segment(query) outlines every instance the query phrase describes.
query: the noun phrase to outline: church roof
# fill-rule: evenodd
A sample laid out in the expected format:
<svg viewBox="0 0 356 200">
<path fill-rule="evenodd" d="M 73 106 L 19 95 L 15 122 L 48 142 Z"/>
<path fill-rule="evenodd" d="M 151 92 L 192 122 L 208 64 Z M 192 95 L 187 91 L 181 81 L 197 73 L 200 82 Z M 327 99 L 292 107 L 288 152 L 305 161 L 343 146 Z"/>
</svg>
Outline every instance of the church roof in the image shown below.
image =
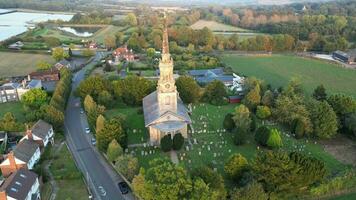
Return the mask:
<svg viewBox="0 0 356 200">
<path fill-rule="evenodd" d="M 162 113 L 159 112 L 159 108 L 157 96 L 157 91 L 155 91 L 150 94 L 143 99 L 143 106 L 145 125 L 146 127 L 150 125 L 155 121 L 160 118 L 168 112 L 174 115 L 175 115 L 188 123 L 191 123 L 191 120 L 188 114 L 187 110 L 185 106 L 180 98 L 177 99 L 177 113 L 169 111 Z"/>
</svg>

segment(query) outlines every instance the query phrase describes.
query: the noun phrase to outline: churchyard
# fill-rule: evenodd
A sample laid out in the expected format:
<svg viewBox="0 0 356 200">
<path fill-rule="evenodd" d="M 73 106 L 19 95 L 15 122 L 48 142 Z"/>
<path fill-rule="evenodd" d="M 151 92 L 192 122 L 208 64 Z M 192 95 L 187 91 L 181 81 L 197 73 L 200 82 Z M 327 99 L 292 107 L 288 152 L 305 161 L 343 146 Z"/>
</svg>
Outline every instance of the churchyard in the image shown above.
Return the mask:
<svg viewBox="0 0 356 200">
<path fill-rule="evenodd" d="M 245 157 L 252 162 L 257 151 L 261 151 L 265 148 L 257 146 L 253 135 L 248 136 L 246 144 L 238 146 L 233 143 L 233 134 L 224 130 L 223 126 L 223 122 L 225 115 L 233 111 L 238 104 L 230 104 L 219 106 L 203 103 L 192 105 L 192 127 L 189 131 L 190 137 L 185 143 L 183 147 L 177 154 L 180 164 L 184 165 L 187 170 L 192 170 L 201 166 L 209 166 L 218 171 L 219 173 L 224 174 L 224 165 L 226 161 L 232 154 L 239 153 Z M 117 116 L 122 116 L 126 119 L 128 128 L 128 141 L 129 147 L 126 153 L 130 153 L 138 158 L 140 166 L 144 168 L 148 168 L 149 161 L 155 158 L 165 158 L 170 159 L 169 153 L 162 152 L 160 148 L 151 146 L 147 142 L 148 138 L 148 134 L 144 124 L 143 116 L 140 112 L 140 107 L 127 107 L 119 106 L 119 108 L 108 110 L 105 114 L 106 117 L 111 118 Z M 308 139 L 296 139 L 287 131 L 278 125 L 266 122 L 265 124 L 271 127 L 276 127 L 280 129 L 282 133 L 282 138 L 283 144 L 282 151 L 297 151 L 302 152 L 324 161 L 327 167 L 332 173 L 339 173 L 351 167 L 343 164 L 323 149 L 323 146 L 316 141 Z M 259 120 L 258 124 L 262 124 Z"/>
</svg>

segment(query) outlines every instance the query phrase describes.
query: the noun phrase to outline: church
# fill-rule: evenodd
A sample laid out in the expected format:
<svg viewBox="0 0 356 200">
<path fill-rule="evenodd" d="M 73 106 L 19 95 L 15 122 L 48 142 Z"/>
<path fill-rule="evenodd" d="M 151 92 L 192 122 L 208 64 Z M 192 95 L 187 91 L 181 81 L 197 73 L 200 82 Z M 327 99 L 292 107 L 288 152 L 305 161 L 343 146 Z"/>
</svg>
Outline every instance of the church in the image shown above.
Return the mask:
<svg viewBox="0 0 356 200">
<path fill-rule="evenodd" d="M 175 85 L 175 81 L 173 75 L 173 60 L 170 55 L 169 51 L 169 47 L 167 26 L 166 25 L 163 35 L 163 40 L 162 55 L 159 66 L 160 75 L 157 86 L 157 90 L 146 96 L 143 100 L 143 106 L 145 125 L 149 132 L 150 136 L 150 143 L 154 145 L 159 145 L 162 137 L 170 134 L 172 138 L 176 133 L 181 133 L 184 138 L 188 138 L 187 130 L 191 120 L 189 115 L 187 109 L 180 98 Z"/>
</svg>

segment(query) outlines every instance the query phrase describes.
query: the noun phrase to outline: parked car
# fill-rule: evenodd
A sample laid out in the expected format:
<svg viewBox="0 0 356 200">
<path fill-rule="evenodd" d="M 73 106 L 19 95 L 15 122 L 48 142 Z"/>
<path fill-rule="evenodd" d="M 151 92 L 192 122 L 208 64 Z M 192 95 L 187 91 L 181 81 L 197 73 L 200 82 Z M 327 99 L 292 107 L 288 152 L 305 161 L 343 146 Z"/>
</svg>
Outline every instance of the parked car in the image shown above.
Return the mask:
<svg viewBox="0 0 356 200">
<path fill-rule="evenodd" d="M 129 187 L 127 183 L 123 181 L 121 182 L 120 183 L 119 181 L 118 186 L 122 194 L 127 194 L 129 191 Z"/>
<path fill-rule="evenodd" d="M 82 107 L 80 110 L 80 114 L 84 114 L 84 111 Z"/>
<path fill-rule="evenodd" d="M 85 133 L 89 134 L 90 133 L 90 129 L 88 128 L 89 127 L 85 128 Z"/>
<path fill-rule="evenodd" d="M 97 139 L 93 138 L 91 140 L 92 145 L 96 145 L 96 140 Z"/>
</svg>

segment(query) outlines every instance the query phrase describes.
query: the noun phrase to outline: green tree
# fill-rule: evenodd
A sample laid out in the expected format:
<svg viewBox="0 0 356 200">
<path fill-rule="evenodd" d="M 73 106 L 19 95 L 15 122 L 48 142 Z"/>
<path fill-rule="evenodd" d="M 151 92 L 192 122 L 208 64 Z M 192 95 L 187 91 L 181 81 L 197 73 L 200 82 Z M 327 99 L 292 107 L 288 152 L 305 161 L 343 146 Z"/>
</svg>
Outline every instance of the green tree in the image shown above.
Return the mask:
<svg viewBox="0 0 356 200">
<path fill-rule="evenodd" d="M 313 132 L 317 137 L 322 138 L 330 138 L 337 134 L 338 126 L 338 120 L 336 115 L 334 111 L 330 105 L 325 101 L 314 101 L 310 103 L 309 108 L 311 116 L 311 120 L 313 124 L 314 131 Z"/>
<path fill-rule="evenodd" d="M 352 113 L 348 115 L 347 115 L 345 119 L 344 125 L 346 129 L 346 131 L 355 136 L 356 136 L 356 113 Z"/>
<path fill-rule="evenodd" d="M 247 159 L 240 154 L 235 154 L 231 156 L 230 157 L 225 164 L 224 169 L 225 172 L 231 179 L 236 180 L 241 176 L 243 171 L 248 167 L 248 163 Z"/>
<path fill-rule="evenodd" d="M 226 88 L 225 90 L 225 85 L 220 81 L 215 80 L 210 83 L 205 87 L 205 91 L 203 97 L 204 100 L 214 105 L 220 105 L 224 104 L 225 100 L 224 99 L 227 95 Z"/>
<path fill-rule="evenodd" d="M 173 142 L 170 134 L 163 136 L 161 139 L 160 143 L 162 151 L 167 152 L 171 150 L 172 148 Z"/>
<path fill-rule="evenodd" d="M 44 119 L 49 123 L 53 125 L 56 130 L 57 128 L 57 130 L 62 128 L 64 123 L 64 113 L 61 111 L 57 109 L 53 106 L 49 105 L 43 105 L 40 109 L 43 114 L 42 117 Z"/>
<path fill-rule="evenodd" d="M 243 100 L 244 104 L 250 109 L 253 110 L 257 107 L 256 106 L 260 104 L 261 98 L 260 92 L 261 92 L 259 83 L 258 83 L 252 90 L 248 92 L 246 96 Z"/>
<path fill-rule="evenodd" d="M 242 104 L 235 108 L 234 116 L 233 119 L 235 123 L 237 129 L 246 130 L 250 130 L 251 122 L 250 112 L 248 108 L 244 105 Z"/>
<path fill-rule="evenodd" d="M 51 64 L 48 63 L 48 62 L 41 60 L 43 61 L 39 61 L 37 64 L 37 70 L 40 71 L 44 71 L 50 69 L 52 67 Z"/>
<path fill-rule="evenodd" d="M 22 124 L 18 123 L 15 117 L 11 112 L 6 112 L 3 117 L 0 121 L 0 130 L 5 131 L 19 131 L 23 130 L 24 126 Z"/>
<path fill-rule="evenodd" d="M 111 107 L 111 106 L 113 102 L 113 98 L 112 96 L 108 91 L 104 90 L 105 91 L 101 91 L 99 94 L 98 98 L 98 102 L 100 105 L 104 105 L 106 107 Z"/>
<path fill-rule="evenodd" d="M 97 145 L 99 150 L 103 152 L 105 152 L 110 142 L 115 139 L 122 147 L 126 148 L 127 146 L 127 136 L 125 132 L 122 127 L 120 120 L 114 118 L 105 122 L 104 127 L 103 129 L 96 133 Z"/>
<path fill-rule="evenodd" d="M 242 145 L 246 143 L 247 136 L 248 132 L 247 130 L 239 129 L 235 129 L 234 142 L 235 145 Z"/>
<path fill-rule="evenodd" d="M 111 141 L 108 146 L 106 156 L 107 154 L 108 159 L 110 162 L 114 162 L 119 156 L 123 155 L 123 150 L 119 143 L 115 140 L 115 139 Z"/>
<path fill-rule="evenodd" d="M 127 14 L 127 15 L 125 19 L 126 23 L 131 26 L 137 26 L 137 24 L 138 24 L 136 15 L 134 13 L 131 13 Z"/>
<path fill-rule="evenodd" d="M 335 112 L 341 120 L 342 120 L 345 115 L 352 113 L 356 111 L 356 100 L 355 100 L 350 96 L 349 96 L 342 94 L 334 94 L 329 97 L 327 101 L 331 105 Z"/>
<path fill-rule="evenodd" d="M 59 61 L 65 58 L 66 56 L 66 55 L 63 48 L 56 47 L 58 48 L 54 48 L 52 52 L 52 56 L 54 60 L 55 59 L 57 61 Z"/>
<path fill-rule="evenodd" d="M 273 148 L 278 148 L 282 146 L 282 140 L 280 131 L 279 131 L 276 129 L 271 129 L 270 132 L 268 139 L 266 144 L 267 144 L 268 147 Z"/>
<path fill-rule="evenodd" d="M 149 48 L 146 50 L 147 56 L 147 57 L 152 58 L 155 56 L 155 49 L 153 48 Z"/>
<path fill-rule="evenodd" d="M 174 135 L 173 138 L 172 146 L 174 150 L 180 150 L 182 147 L 184 143 L 184 138 L 181 133 L 178 133 Z"/>
<path fill-rule="evenodd" d="M 111 91 L 112 87 L 111 83 L 106 79 L 101 76 L 91 76 L 86 79 L 80 82 L 80 83 L 76 90 L 76 94 L 82 98 L 84 98 L 88 95 L 92 96 L 96 101 L 99 95 L 102 91 Z"/>
<path fill-rule="evenodd" d="M 138 159 L 129 154 L 118 156 L 115 163 L 115 168 L 121 173 L 129 180 L 131 181 L 134 177 L 134 176 L 138 174 L 139 170 L 139 166 Z"/>
<path fill-rule="evenodd" d="M 47 102 L 48 98 L 47 94 L 44 90 L 37 88 L 33 89 L 30 89 L 29 91 L 22 95 L 21 100 L 21 101 L 24 105 L 29 107 L 31 108 L 35 108 L 35 109 L 39 108 Z"/>
<path fill-rule="evenodd" d="M 48 47 L 52 47 L 51 48 L 60 46 L 61 44 L 61 43 L 59 39 L 55 37 L 44 37 L 44 41 Z"/>
<path fill-rule="evenodd" d="M 96 133 L 103 129 L 105 124 L 105 120 L 104 116 L 100 114 L 97 118 L 96 123 Z"/>
<path fill-rule="evenodd" d="M 271 111 L 268 106 L 258 106 L 257 108 L 256 115 L 259 119 L 263 120 L 268 119 L 271 115 Z"/>
<path fill-rule="evenodd" d="M 274 102 L 274 96 L 272 91 L 268 90 L 264 93 L 264 94 L 261 101 L 262 104 L 269 107 L 273 106 Z"/>
<path fill-rule="evenodd" d="M 223 123 L 223 125 L 224 129 L 225 129 L 230 132 L 232 132 L 235 128 L 236 127 L 235 122 L 233 119 L 233 117 L 234 115 L 230 113 L 228 113 L 225 117 Z"/>
<path fill-rule="evenodd" d="M 211 200 L 213 199 L 212 195 L 213 193 L 209 187 L 209 185 L 204 182 L 201 178 L 195 178 L 197 179 L 193 180 L 193 188 L 191 196 L 190 194 L 190 199 L 199 200 Z"/>
<path fill-rule="evenodd" d="M 139 175 L 135 176 L 132 182 L 133 190 L 135 193 L 143 199 L 148 199 L 165 200 L 169 199 L 171 200 L 186 199 L 192 191 L 192 182 L 183 167 L 174 164 L 168 161 L 160 159 L 155 159 L 150 162 L 150 165 L 147 172 L 141 169 Z"/>
<path fill-rule="evenodd" d="M 326 91 L 323 85 L 319 85 L 314 91 L 313 96 L 316 100 L 321 101 L 323 101 L 327 99 L 327 96 Z"/>
<path fill-rule="evenodd" d="M 266 194 L 262 185 L 256 182 L 254 182 L 242 188 L 236 188 L 232 191 L 231 196 L 231 200 L 268 200 L 269 198 L 268 194 Z"/>
<path fill-rule="evenodd" d="M 115 35 L 116 42 L 116 46 L 120 46 L 124 44 L 124 33 L 122 32 L 117 32 Z"/>
<path fill-rule="evenodd" d="M 112 49 L 116 47 L 116 40 L 115 36 L 111 35 L 106 35 L 104 39 L 104 44 L 107 49 Z"/>
<path fill-rule="evenodd" d="M 97 119 L 99 115 L 103 114 L 105 110 L 105 107 L 99 105 L 99 107 L 90 95 L 87 95 L 84 100 L 84 108 L 87 114 L 89 124 L 93 129 L 96 124 Z"/>
<path fill-rule="evenodd" d="M 176 80 L 176 84 L 179 95 L 182 99 L 184 103 L 188 104 L 193 103 L 195 103 L 199 101 L 201 88 L 199 86 L 193 78 L 189 76 L 181 76 Z"/>
<path fill-rule="evenodd" d="M 260 145 L 267 146 L 267 142 L 270 136 L 270 130 L 269 128 L 265 126 L 263 126 L 259 127 L 256 131 L 255 136 L 256 143 L 257 141 Z"/>
</svg>

